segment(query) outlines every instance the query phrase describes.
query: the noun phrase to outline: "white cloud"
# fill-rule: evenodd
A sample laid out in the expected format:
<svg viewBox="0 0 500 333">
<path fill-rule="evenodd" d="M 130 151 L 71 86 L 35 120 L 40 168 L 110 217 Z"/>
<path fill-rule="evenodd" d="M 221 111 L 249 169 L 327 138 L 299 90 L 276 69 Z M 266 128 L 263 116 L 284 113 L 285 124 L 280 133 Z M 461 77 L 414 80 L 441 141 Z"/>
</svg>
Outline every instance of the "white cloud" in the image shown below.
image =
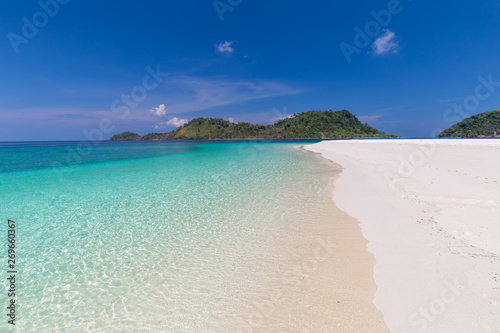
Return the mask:
<svg viewBox="0 0 500 333">
<path fill-rule="evenodd" d="M 217 53 L 218 52 L 222 54 L 231 54 L 234 52 L 234 48 L 230 46 L 235 42 L 231 41 L 230 42 L 226 41 L 224 42 L 217 45 L 216 46 Z"/>
<path fill-rule="evenodd" d="M 179 127 L 189 122 L 188 121 L 187 119 L 180 119 L 176 117 L 164 122 L 161 122 L 157 125 L 153 127 L 156 129 L 163 129 L 169 126 L 172 126 Z"/>
<path fill-rule="evenodd" d="M 235 121 L 234 118 L 230 117 L 229 119 L 228 117 L 228 121 L 231 123 L 235 123 L 235 124 L 239 123 Z"/>
<path fill-rule="evenodd" d="M 158 107 L 154 107 L 149 111 L 153 114 L 159 117 L 161 117 L 165 115 L 166 113 L 165 105 L 164 104 L 160 104 Z"/>
<path fill-rule="evenodd" d="M 176 127 L 179 127 L 189 122 L 185 119 L 180 119 L 176 117 L 175 117 L 166 122 L 167 125 L 172 125 Z"/>
<path fill-rule="evenodd" d="M 383 29 L 384 33 L 379 37 L 375 40 L 372 46 L 375 55 L 381 55 L 389 53 L 397 53 L 399 49 L 399 46 L 397 42 L 397 36 L 391 31 L 387 29 Z"/>
</svg>

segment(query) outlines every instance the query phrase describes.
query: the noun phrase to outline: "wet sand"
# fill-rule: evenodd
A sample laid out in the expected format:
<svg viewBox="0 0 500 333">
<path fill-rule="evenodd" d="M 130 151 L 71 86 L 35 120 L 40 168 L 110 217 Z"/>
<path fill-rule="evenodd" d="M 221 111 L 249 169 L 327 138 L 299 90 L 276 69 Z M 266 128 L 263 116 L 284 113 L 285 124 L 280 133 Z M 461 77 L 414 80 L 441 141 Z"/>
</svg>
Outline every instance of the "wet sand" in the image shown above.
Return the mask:
<svg viewBox="0 0 500 333">
<path fill-rule="evenodd" d="M 357 221 L 336 207 L 331 197 L 334 181 L 341 170 L 339 166 L 318 156 L 310 156 L 318 159 L 318 168 L 310 171 L 322 173 L 322 179 L 330 184 L 311 184 L 319 191 L 324 191 L 323 200 L 299 208 L 290 214 L 291 218 L 288 228 L 281 239 L 276 240 L 276 247 L 273 256 L 263 261 L 258 269 L 266 273 L 252 288 L 247 300 L 235 314 L 238 319 L 238 330 L 245 332 L 388 332 L 380 312 L 375 307 L 372 302 L 376 287 L 373 281 L 373 267 L 376 259 L 367 251 L 367 241 L 362 235 Z"/>
</svg>

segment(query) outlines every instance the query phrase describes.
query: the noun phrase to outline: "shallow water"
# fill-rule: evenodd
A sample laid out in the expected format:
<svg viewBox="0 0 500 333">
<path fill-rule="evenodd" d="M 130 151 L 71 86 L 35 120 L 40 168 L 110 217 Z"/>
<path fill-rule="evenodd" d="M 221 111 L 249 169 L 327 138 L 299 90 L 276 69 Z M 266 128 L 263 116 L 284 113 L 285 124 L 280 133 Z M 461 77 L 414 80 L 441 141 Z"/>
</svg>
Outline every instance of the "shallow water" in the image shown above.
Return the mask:
<svg viewBox="0 0 500 333">
<path fill-rule="evenodd" d="M 325 197 L 331 175 L 318 168 L 318 159 L 295 148 L 300 142 L 237 142 L 184 142 L 120 143 L 87 146 L 86 150 L 76 143 L 66 143 L 1 145 L 0 153 L 1 218 L 15 220 L 18 227 L 18 315 L 17 328 L 27 332 L 53 331 L 78 332 L 85 330 L 108 331 L 216 331 L 221 327 L 230 327 L 236 319 L 228 314 L 237 306 L 252 297 L 252 288 L 264 273 L 256 269 L 262 259 L 273 254 L 277 240 L 289 229 L 293 214 L 300 214 L 301 207 Z"/>
</svg>

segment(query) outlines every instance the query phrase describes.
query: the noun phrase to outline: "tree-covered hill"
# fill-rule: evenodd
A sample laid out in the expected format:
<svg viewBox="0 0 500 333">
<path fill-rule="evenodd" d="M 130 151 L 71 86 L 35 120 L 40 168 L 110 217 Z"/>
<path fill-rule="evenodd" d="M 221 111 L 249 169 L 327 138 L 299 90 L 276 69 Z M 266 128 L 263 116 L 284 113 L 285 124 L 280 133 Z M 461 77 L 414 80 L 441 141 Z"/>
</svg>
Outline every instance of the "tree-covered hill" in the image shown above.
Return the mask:
<svg viewBox="0 0 500 333">
<path fill-rule="evenodd" d="M 483 137 L 496 137 L 500 136 L 500 111 L 496 110 L 479 114 L 463 120 L 438 134 L 437 137 L 462 137 L 466 138 Z"/>
<path fill-rule="evenodd" d="M 268 126 L 256 125 L 249 123 L 234 123 L 218 118 L 195 118 L 183 126 L 178 128 L 175 130 L 168 133 L 153 133 L 143 136 L 143 140 L 162 140 L 185 139 L 197 139 L 201 140 L 212 139 L 223 139 L 246 138 L 260 138 L 265 136 Z"/>
<path fill-rule="evenodd" d="M 142 139 L 141 135 L 135 133 L 129 132 L 124 132 L 120 134 L 118 134 L 113 136 L 110 140 L 140 140 Z"/>
<path fill-rule="evenodd" d="M 378 137 L 392 137 L 366 124 L 361 123 L 356 116 L 346 110 L 341 111 L 311 111 L 300 114 L 294 117 L 281 120 L 272 126 L 274 135 L 279 138 L 353 138 Z"/>
<path fill-rule="evenodd" d="M 171 132 L 165 133 L 153 133 L 143 136 L 142 140 L 196 139 L 200 140 L 213 139 L 251 139 L 255 138 L 270 139 L 316 139 L 339 138 L 370 138 L 397 137 L 382 132 L 366 124 L 361 123 L 353 114 L 346 110 L 340 111 L 308 111 L 280 121 L 272 125 L 257 125 L 245 122 L 235 123 L 218 118 L 197 118 Z M 126 140 L 125 137 L 136 137 L 129 134 L 122 133 L 111 138 L 111 140 Z"/>
</svg>

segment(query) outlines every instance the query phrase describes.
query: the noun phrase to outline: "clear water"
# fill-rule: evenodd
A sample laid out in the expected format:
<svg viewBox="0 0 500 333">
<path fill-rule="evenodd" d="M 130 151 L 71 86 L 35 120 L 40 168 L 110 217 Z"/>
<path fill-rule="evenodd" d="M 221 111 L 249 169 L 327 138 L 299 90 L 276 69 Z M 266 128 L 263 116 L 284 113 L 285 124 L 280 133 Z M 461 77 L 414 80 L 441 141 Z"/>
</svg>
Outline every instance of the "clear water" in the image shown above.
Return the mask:
<svg viewBox="0 0 500 333">
<path fill-rule="evenodd" d="M 167 331 L 172 332 L 219 331 L 220 327 L 230 327 L 236 318 L 228 315 L 234 307 L 248 298 L 253 282 L 263 274 L 255 269 L 263 256 L 269 256 L 274 244 L 288 223 L 290 214 L 297 214 L 306 200 L 315 201 L 322 193 L 318 188 L 325 184 L 325 175 L 311 171 L 317 169 L 317 158 L 294 148 L 299 144 L 312 142 L 178 142 L 104 143 L 85 147 L 75 143 L 0 143 L 0 218 L 5 225 L 8 219 L 16 220 L 18 228 L 18 318 L 15 329 L 26 332 L 138 331 Z"/>
</svg>

